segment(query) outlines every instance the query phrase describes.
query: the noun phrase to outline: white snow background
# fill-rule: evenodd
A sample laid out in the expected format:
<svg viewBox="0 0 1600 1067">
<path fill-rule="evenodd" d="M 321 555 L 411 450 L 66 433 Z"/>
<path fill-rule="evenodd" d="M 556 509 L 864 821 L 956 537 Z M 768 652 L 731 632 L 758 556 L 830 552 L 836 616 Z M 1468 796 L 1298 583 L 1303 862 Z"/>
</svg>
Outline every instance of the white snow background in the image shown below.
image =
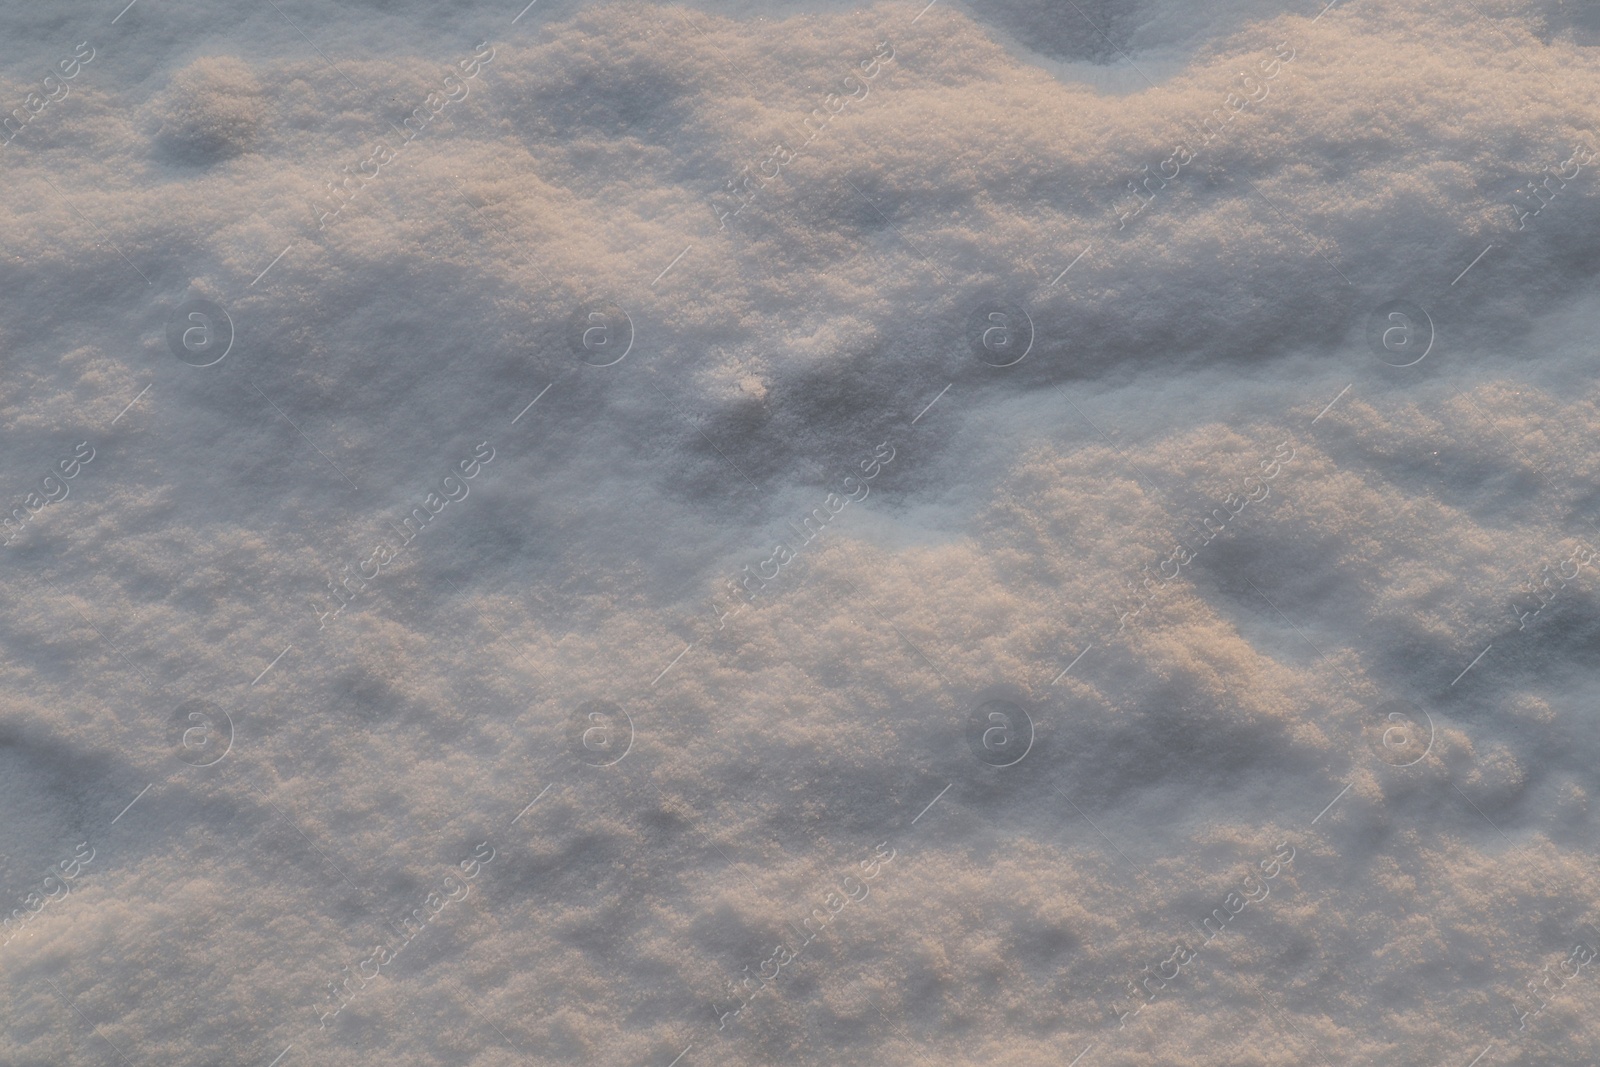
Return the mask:
<svg viewBox="0 0 1600 1067">
<path fill-rule="evenodd" d="M 6 0 L 0 22 L 0 490 L 7 494 L 0 611 L 0 1065 L 790 1064 L 1575 1066 L 1600 1058 L 1595 693 L 1600 632 L 1599 390 L 1600 14 L 1575 0 L 1149 0 L 617 3 Z"/>
</svg>

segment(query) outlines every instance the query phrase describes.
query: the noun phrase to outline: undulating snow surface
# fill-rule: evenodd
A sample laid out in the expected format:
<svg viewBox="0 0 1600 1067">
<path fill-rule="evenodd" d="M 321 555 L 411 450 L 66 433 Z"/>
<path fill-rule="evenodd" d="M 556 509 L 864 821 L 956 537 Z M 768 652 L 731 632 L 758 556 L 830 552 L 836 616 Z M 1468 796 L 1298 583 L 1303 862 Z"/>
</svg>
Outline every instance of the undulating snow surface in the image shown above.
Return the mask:
<svg viewBox="0 0 1600 1067">
<path fill-rule="evenodd" d="M 1595 656 L 1600 650 L 1600 343 L 1600 14 L 1578 0 L 1151 0 L 592 2 L 6 2 L 0 10 L 0 489 L 8 495 L 0 567 L 0 893 L 0 1063 L 7 1065 L 1036 1065 L 1578 1065 L 1600 1058 Z"/>
</svg>

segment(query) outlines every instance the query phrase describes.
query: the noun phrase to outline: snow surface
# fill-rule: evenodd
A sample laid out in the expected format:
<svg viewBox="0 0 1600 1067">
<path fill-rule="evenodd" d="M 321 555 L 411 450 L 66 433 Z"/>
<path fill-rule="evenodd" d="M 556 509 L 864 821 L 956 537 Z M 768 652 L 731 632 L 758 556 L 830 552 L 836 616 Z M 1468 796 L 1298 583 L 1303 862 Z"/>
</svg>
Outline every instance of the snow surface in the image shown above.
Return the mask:
<svg viewBox="0 0 1600 1067">
<path fill-rule="evenodd" d="M 0 645 L 0 886 L 14 910 L 0 947 L 0 1064 L 558 1064 L 1231 1065 L 1577 1065 L 1600 1059 L 1595 694 L 1600 633 L 1600 396 L 1594 323 L 1600 319 L 1600 16 L 1577 0 L 1210 0 L 626 2 L 6 2 L 1 9 L 0 489 L 7 493 Z"/>
</svg>

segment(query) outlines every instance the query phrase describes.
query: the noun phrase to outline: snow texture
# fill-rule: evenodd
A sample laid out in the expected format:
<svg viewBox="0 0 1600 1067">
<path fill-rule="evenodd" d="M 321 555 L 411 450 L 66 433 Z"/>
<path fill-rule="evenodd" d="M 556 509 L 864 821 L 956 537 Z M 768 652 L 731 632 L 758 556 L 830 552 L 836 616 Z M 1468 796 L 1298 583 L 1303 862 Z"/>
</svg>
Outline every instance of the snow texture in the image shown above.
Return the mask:
<svg viewBox="0 0 1600 1067">
<path fill-rule="evenodd" d="M 1600 628 L 1599 318 L 1600 15 L 1579 0 L 991 0 L 606 2 L 89 0 L 0 4 L 0 488 L 5 497 L 0 659 L 0 1065 L 670 1064 L 1529 1067 L 1600 1060 L 1596 684 Z"/>
</svg>

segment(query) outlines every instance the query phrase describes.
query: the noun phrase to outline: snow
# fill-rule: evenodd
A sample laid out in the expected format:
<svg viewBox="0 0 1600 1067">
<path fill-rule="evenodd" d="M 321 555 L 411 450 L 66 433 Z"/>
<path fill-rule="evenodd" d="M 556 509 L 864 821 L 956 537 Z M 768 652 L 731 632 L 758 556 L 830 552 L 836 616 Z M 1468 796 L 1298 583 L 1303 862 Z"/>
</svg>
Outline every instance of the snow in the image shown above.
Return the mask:
<svg viewBox="0 0 1600 1067">
<path fill-rule="evenodd" d="M 126 0 L 104 6 L 4 5 L 0 222 L 0 486 L 8 495 L 0 643 L 0 884 L 16 912 L 0 939 L 0 1064 L 800 1064 L 1578 1064 L 1600 1057 L 1594 736 L 1596 499 L 1596 20 L 1571 0 L 1479 0 L 1465 7 L 1317 0 L 697 3 L 211 4 Z"/>
</svg>

